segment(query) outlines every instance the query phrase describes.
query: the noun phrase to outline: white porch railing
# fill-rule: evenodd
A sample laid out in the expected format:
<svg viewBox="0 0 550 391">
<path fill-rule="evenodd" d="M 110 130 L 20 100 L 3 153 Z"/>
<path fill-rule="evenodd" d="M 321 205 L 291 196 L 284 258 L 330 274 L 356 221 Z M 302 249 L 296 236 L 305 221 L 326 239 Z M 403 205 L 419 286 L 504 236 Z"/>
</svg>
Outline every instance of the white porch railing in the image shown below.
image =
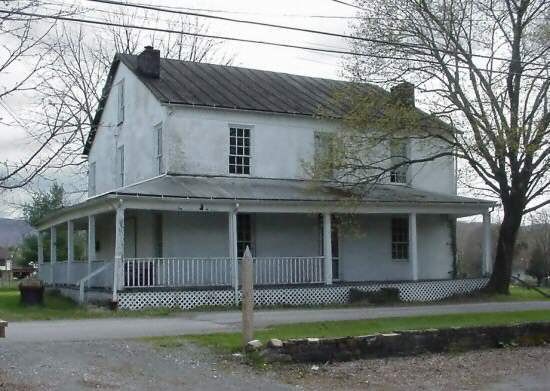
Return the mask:
<svg viewBox="0 0 550 391">
<path fill-rule="evenodd" d="M 76 260 L 69 263 L 66 261 L 60 261 L 53 263 L 42 263 L 39 267 L 39 277 L 46 282 L 61 285 L 78 285 L 79 281 L 89 275 L 89 267 L 90 269 L 90 274 L 106 265 L 113 264 L 113 261 L 92 261 L 90 267 L 87 260 Z M 89 287 L 111 288 L 113 284 L 113 273 L 111 267 L 110 272 L 98 273 L 86 281 Z M 69 280 L 67 280 L 67 268 L 70 267 L 69 274 Z"/>
<path fill-rule="evenodd" d="M 52 262 L 53 270 L 53 282 L 59 284 L 66 284 L 67 272 L 67 262 L 65 261 L 58 261 L 53 263 Z"/>
<path fill-rule="evenodd" d="M 233 273 L 233 261 L 229 258 L 126 258 L 123 262 L 123 288 L 155 287 L 183 287 L 228 286 L 234 284 Z M 324 257 L 271 257 L 269 258 L 254 258 L 254 280 L 256 285 L 282 285 L 320 283 L 324 283 Z"/>
<path fill-rule="evenodd" d="M 257 285 L 297 284 L 320 283 L 324 282 L 324 257 L 270 257 L 268 258 L 254 258 L 254 283 Z"/>
<path fill-rule="evenodd" d="M 232 266 L 230 258 L 128 258 L 123 261 L 123 269 L 124 275 L 123 286 L 128 288 L 139 287 L 172 287 L 195 286 L 224 286 L 231 285 L 232 281 Z"/>
</svg>

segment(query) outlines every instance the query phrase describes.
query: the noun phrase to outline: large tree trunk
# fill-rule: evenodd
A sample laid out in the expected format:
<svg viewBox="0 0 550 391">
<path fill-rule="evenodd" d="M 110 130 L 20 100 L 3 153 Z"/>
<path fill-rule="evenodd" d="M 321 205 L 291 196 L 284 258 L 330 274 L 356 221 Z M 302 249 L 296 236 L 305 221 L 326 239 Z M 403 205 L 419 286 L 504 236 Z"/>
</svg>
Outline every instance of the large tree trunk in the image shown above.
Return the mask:
<svg viewBox="0 0 550 391">
<path fill-rule="evenodd" d="M 522 214 L 520 208 L 512 205 L 508 206 L 504 205 L 504 217 L 500 227 L 495 260 L 492 274 L 486 289 L 489 292 L 503 294 L 509 294 L 509 288 L 512 270 L 512 264 L 517 236 L 521 223 Z"/>
</svg>

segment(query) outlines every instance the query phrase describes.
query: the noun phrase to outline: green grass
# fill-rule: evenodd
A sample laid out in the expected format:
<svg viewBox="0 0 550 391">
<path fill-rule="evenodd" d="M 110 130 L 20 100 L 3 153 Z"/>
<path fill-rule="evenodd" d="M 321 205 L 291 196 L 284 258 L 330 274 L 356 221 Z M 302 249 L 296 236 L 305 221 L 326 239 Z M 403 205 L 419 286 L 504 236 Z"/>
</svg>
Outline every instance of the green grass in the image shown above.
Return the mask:
<svg viewBox="0 0 550 391">
<path fill-rule="evenodd" d="M 19 302 L 19 293 L 17 288 L 10 288 L 0 287 L 0 319 L 11 321 L 36 320 L 65 319 L 99 318 L 108 317 L 132 317 L 155 316 L 166 316 L 182 311 L 177 309 L 162 308 L 139 311 L 110 311 L 104 308 L 93 308 L 76 305 L 72 300 L 56 294 L 48 293 L 45 298 L 45 306 L 29 307 L 22 306 Z M 467 299 L 460 298 L 448 300 L 449 302 L 478 301 L 518 301 L 541 300 L 550 300 L 545 298 L 535 291 L 523 287 L 511 286 L 511 295 L 478 296 Z M 235 307 L 233 308 L 216 308 L 215 310 L 239 310 Z M 345 305 L 333 306 L 322 306 L 325 308 L 332 308 L 345 307 Z M 202 311 L 211 311 L 215 309 L 210 308 L 201 308 Z M 541 289 L 550 294 L 550 288 L 543 288 Z M 417 305 L 420 303 L 411 303 L 411 305 Z"/>
<path fill-rule="evenodd" d="M 15 289 L 0 288 L 0 319 L 10 321 L 69 319 L 102 318 L 105 317 L 130 317 L 153 316 L 166 316 L 174 313 L 174 310 L 165 308 L 140 311 L 118 311 L 114 312 L 104 308 L 99 308 L 87 307 L 78 305 L 70 299 L 55 293 L 46 293 L 44 305 L 40 306 L 25 306 L 20 304 L 19 291 Z"/>
<path fill-rule="evenodd" d="M 524 287 L 516 286 L 510 286 L 510 295 L 498 295 L 494 298 L 501 301 L 519 301 L 542 300 L 550 300 L 550 298 L 546 298 L 536 291 L 532 289 L 528 289 Z M 550 295 L 550 288 L 538 288 L 542 291 L 549 295 Z"/>
<path fill-rule="evenodd" d="M 550 321 L 550 311 L 542 310 L 533 310 L 531 311 L 482 313 L 440 315 L 409 317 L 399 317 L 364 320 L 336 321 L 279 325 L 256 331 L 255 338 L 265 342 L 271 338 L 285 339 L 315 337 L 339 337 L 365 335 L 403 330 L 437 328 L 500 325 L 539 321 Z M 177 347 L 189 341 L 226 353 L 240 351 L 241 333 L 216 333 L 200 335 L 173 337 L 155 337 L 146 339 L 158 347 Z"/>
</svg>

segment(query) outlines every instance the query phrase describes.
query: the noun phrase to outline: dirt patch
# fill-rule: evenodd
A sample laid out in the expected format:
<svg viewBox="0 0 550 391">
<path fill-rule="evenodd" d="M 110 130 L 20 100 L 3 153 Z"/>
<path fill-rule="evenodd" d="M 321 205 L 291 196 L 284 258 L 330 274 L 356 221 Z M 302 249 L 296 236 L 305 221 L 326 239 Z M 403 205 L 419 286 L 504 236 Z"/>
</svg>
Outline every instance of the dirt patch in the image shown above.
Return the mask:
<svg viewBox="0 0 550 391">
<path fill-rule="evenodd" d="M 295 386 L 302 387 L 307 390 L 454 390 L 547 390 L 550 379 L 547 369 L 550 361 L 550 347 L 542 347 L 501 349 L 453 354 L 428 354 L 415 357 L 361 360 L 350 362 L 319 365 L 277 365 L 273 367 L 279 379 Z"/>
<path fill-rule="evenodd" d="M 20 383 L 17 383 L 10 381 L 5 371 L 4 370 L 0 370 L 0 391 L 30 391 L 34 389 L 34 388 L 28 385 Z"/>
</svg>

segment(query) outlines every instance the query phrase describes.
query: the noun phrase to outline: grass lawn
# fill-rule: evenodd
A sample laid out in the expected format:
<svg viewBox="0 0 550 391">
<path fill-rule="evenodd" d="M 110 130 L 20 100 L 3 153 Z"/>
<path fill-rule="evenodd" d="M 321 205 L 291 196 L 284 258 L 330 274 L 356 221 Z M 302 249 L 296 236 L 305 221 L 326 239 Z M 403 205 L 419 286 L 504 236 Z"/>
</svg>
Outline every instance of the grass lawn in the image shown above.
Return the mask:
<svg viewBox="0 0 550 391">
<path fill-rule="evenodd" d="M 499 325 L 537 321 L 550 321 L 550 311 L 542 310 L 533 310 L 531 311 L 458 314 L 409 317 L 398 317 L 367 320 L 334 321 L 326 322 L 304 323 L 274 326 L 256 331 L 255 337 L 264 343 L 271 338 L 285 339 L 313 337 L 339 337 L 364 335 L 402 330 L 457 327 Z M 160 347 L 175 347 L 180 346 L 188 340 L 224 353 L 240 351 L 241 333 L 215 333 L 213 334 L 173 337 L 154 337 L 145 339 Z"/>
<path fill-rule="evenodd" d="M 538 292 L 532 289 L 528 289 L 524 287 L 512 285 L 510 288 L 510 295 L 498 295 L 494 297 L 496 300 L 503 301 L 518 301 L 541 300 L 550 300 L 550 299 L 543 296 Z M 549 295 L 550 295 L 550 288 L 538 288 L 542 291 Z"/>
<path fill-rule="evenodd" d="M 24 306 L 20 304 L 19 293 L 17 289 L 0 288 L 0 319 L 8 321 L 39 320 L 66 319 L 99 318 L 103 317 L 148 316 L 163 316 L 171 314 L 175 310 L 165 309 L 159 309 L 140 311 L 119 311 L 115 312 L 102 308 L 87 308 L 79 305 L 67 298 L 57 294 L 47 293 L 45 296 L 45 302 L 43 306 Z"/>
<path fill-rule="evenodd" d="M 46 294 L 44 306 L 24 307 L 19 302 L 19 291 L 15 288 L 0 288 L 0 319 L 11 321 L 36 320 L 67 319 L 97 318 L 108 317 L 123 317 L 166 316 L 182 311 L 178 309 L 161 308 L 138 311 L 118 311 L 114 312 L 103 308 L 79 306 L 71 300 L 56 294 Z M 443 303 L 493 301 L 515 301 L 548 300 L 535 291 L 523 287 L 511 286 L 511 295 L 481 296 L 476 296 L 469 299 L 459 298 L 441 302 Z M 239 310 L 234 308 L 201 308 L 193 311 L 208 311 Z M 346 307 L 346 305 L 331 305 L 318 308 L 339 308 Z M 550 294 L 550 287 L 541 289 Z M 410 303 L 410 305 L 417 305 L 422 303 Z M 428 306 L 433 303 L 424 303 Z"/>
</svg>

